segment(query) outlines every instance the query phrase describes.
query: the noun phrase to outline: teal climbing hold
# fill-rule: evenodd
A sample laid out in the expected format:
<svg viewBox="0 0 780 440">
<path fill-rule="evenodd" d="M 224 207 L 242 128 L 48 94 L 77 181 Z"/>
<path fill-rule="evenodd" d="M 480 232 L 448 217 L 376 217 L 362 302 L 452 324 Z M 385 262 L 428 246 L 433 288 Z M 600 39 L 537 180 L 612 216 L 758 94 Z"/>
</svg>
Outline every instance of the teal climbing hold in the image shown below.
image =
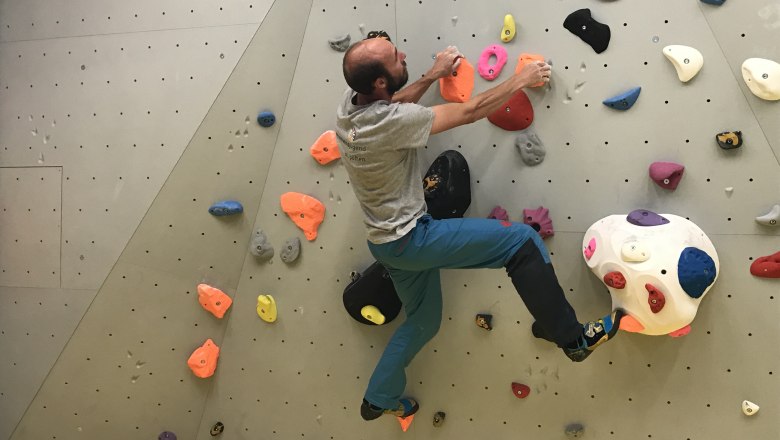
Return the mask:
<svg viewBox="0 0 780 440">
<path fill-rule="evenodd" d="M 231 200 L 226 201 L 221 201 L 214 204 L 208 209 L 209 213 L 215 216 L 226 216 L 243 213 L 243 207 L 240 202 Z"/>
<path fill-rule="evenodd" d="M 623 93 L 607 99 L 603 101 L 603 104 L 617 110 L 626 110 L 632 107 L 637 100 L 641 91 L 641 87 L 635 87 L 628 91 Z"/>
<path fill-rule="evenodd" d="M 725 3 L 726 0 L 701 0 L 701 2 L 712 5 L 719 6 Z"/>
</svg>

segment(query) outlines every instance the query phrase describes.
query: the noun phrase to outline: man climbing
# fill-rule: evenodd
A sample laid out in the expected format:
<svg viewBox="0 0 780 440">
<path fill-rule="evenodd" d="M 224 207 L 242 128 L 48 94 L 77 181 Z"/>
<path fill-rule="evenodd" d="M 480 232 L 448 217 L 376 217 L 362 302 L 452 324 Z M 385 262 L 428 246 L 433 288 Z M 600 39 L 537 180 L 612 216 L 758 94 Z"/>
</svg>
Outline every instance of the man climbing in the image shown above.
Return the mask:
<svg viewBox="0 0 780 440">
<path fill-rule="evenodd" d="M 427 214 L 417 149 L 426 146 L 429 135 L 474 122 L 487 116 L 523 88 L 550 79 L 551 67 L 543 62 L 531 64 L 499 85 L 473 97 L 465 103 L 449 103 L 428 108 L 416 103 L 435 80 L 453 73 L 461 54 L 452 46 L 438 53 L 432 67 L 421 79 L 402 89 L 408 79 L 404 52 L 397 49 L 385 32 L 374 32 L 366 39 L 351 46 L 343 58 L 343 73 L 349 87 L 337 111 L 337 135 L 343 162 L 364 215 L 369 250 L 387 269 L 405 309 L 406 319 L 393 335 L 382 355 L 369 382 L 361 407 L 361 416 L 368 421 L 386 414 L 407 417 L 420 408 L 414 399 L 402 396 L 406 383 L 405 368 L 419 351 L 439 330 L 442 312 L 442 299 L 439 270 L 443 268 L 505 268 L 519 294 L 536 321 L 532 327 L 534 335 L 556 343 L 572 361 L 582 361 L 599 345 L 615 336 L 623 313 L 618 310 L 601 319 L 582 324 L 578 321 L 559 284 L 543 242 L 535 230 L 525 224 L 473 218 L 436 220 Z"/>
</svg>

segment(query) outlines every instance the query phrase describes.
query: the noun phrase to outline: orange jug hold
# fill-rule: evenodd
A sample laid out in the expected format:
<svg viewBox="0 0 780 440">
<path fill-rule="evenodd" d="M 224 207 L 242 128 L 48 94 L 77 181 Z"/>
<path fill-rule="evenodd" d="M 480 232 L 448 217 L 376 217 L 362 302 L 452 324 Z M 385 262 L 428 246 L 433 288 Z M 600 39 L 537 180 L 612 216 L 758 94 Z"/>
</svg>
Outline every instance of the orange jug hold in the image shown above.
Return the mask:
<svg viewBox="0 0 780 440">
<path fill-rule="evenodd" d="M 313 197 L 301 193 L 289 192 L 281 195 L 281 206 L 283 210 L 297 226 L 303 230 L 306 238 L 310 241 L 316 239 L 318 226 L 324 221 L 325 207 L 320 201 Z"/>
<path fill-rule="evenodd" d="M 442 98 L 450 102 L 467 102 L 470 98 L 474 88 L 474 75 L 475 71 L 472 65 L 464 58 L 460 58 L 460 64 L 456 70 L 452 74 L 439 79 L 440 91 Z"/>
<path fill-rule="evenodd" d="M 525 66 L 532 63 L 541 62 L 546 62 L 544 56 L 537 54 L 525 53 L 521 53 L 518 59 L 518 63 L 515 70 L 515 74 L 519 74 Z M 544 85 L 544 81 L 532 85 L 531 87 L 539 87 Z"/>
<path fill-rule="evenodd" d="M 340 154 L 336 138 L 336 133 L 332 130 L 328 130 L 320 136 L 310 148 L 310 152 L 316 161 L 322 165 L 325 165 L 340 158 Z"/>
<path fill-rule="evenodd" d="M 195 350 L 187 361 L 189 367 L 196 376 L 202 378 L 207 378 L 213 375 L 216 370 L 220 349 L 211 339 L 207 339 L 203 345 Z"/>
<path fill-rule="evenodd" d="M 228 309 L 232 304 L 232 299 L 219 289 L 205 284 L 199 284 L 197 288 L 199 302 L 203 308 L 210 312 L 218 318 L 222 318 Z"/>
</svg>

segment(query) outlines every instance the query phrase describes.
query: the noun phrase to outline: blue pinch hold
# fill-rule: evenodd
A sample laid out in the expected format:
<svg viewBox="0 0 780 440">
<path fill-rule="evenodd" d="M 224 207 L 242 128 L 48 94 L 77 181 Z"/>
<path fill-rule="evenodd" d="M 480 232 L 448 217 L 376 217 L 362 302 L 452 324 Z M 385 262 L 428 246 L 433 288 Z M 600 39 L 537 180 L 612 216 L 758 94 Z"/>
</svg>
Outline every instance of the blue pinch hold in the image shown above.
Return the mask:
<svg viewBox="0 0 780 440">
<path fill-rule="evenodd" d="M 725 3 L 726 0 L 701 0 L 701 2 L 708 4 L 719 6 Z"/>
<path fill-rule="evenodd" d="M 268 111 L 262 111 L 257 117 L 257 121 L 261 126 L 266 127 L 271 127 L 276 121 L 276 117 L 272 112 Z"/>
<path fill-rule="evenodd" d="M 694 247 L 686 247 L 681 253 L 678 262 L 678 281 L 685 292 L 692 298 L 697 299 L 701 297 L 709 286 L 713 283 L 717 275 L 717 271 L 714 261 L 706 252 Z"/>
<path fill-rule="evenodd" d="M 231 200 L 226 201 L 222 201 L 215 203 L 208 209 L 209 213 L 215 216 L 226 216 L 243 213 L 243 207 L 240 202 Z"/>
<path fill-rule="evenodd" d="M 614 96 L 603 101 L 603 104 L 617 110 L 626 110 L 630 108 L 634 105 L 638 98 L 641 91 L 641 87 L 635 87 L 628 91 L 618 95 Z"/>
</svg>

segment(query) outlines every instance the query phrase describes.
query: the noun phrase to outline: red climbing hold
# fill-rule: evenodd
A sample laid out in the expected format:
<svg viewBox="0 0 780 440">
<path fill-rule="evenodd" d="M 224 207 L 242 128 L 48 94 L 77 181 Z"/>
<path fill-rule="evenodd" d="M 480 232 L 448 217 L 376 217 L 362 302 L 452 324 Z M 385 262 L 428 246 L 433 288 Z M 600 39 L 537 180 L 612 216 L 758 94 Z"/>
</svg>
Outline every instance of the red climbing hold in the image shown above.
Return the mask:
<svg viewBox="0 0 780 440">
<path fill-rule="evenodd" d="M 512 390 L 514 394 L 517 398 L 523 399 L 529 395 L 531 390 L 530 389 L 527 385 L 514 382 L 513 382 L 511 386 L 512 386 Z"/>
<path fill-rule="evenodd" d="M 772 278 L 780 278 L 780 251 L 771 255 L 760 257 L 751 264 L 750 270 L 751 274 L 757 277 Z"/>
<path fill-rule="evenodd" d="M 488 115 L 487 119 L 493 124 L 507 131 L 515 131 L 522 130 L 529 127 L 533 121 L 534 117 L 534 112 L 533 107 L 528 97 L 524 91 L 520 90 L 494 112 Z"/>
<path fill-rule="evenodd" d="M 651 284 L 647 283 L 645 287 L 648 292 L 648 303 L 652 312 L 656 313 L 660 312 L 663 308 L 665 304 L 665 296 L 661 291 Z"/>
<path fill-rule="evenodd" d="M 604 283 L 608 286 L 617 289 L 621 289 L 625 288 L 626 281 L 622 273 L 615 271 L 606 274 L 603 278 Z"/>
</svg>

